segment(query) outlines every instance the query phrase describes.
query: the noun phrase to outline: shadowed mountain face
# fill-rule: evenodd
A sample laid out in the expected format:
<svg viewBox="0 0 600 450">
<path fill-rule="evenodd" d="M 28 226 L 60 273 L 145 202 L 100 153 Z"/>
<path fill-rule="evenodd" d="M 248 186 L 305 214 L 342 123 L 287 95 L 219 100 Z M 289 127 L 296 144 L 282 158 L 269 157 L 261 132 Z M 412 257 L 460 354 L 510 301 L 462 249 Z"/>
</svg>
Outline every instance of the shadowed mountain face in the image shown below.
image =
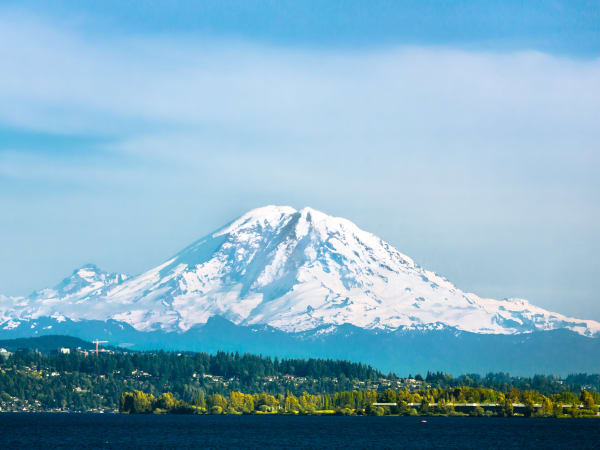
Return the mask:
<svg viewBox="0 0 600 450">
<path fill-rule="evenodd" d="M 61 331 L 88 338 L 87 331 L 94 330 L 99 336 L 110 328 L 114 336 L 124 333 L 123 339 L 137 347 L 151 346 L 168 348 L 195 349 L 197 338 L 205 336 L 210 319 L 220 317 L 237 330 L 233 335 L 245 334 L 241 330 L 253 330 L 254 336 L 278 337 L 279 341 L 315 345 L 319 342 L 331 342 L 349 325 L 353 331 L 348 339 L 358 342 L 365 336 L 368 342 L 405 342 L 409 334 L 439 336 L 451 341 L 465 335 L 495 344 L 511 334 L 517 341 L 544 331 L 565 329 L 582 336 L 592 337 L 600 335 L 600 323 L 570 318 L 538 308 L 521 299 L 486 299 L 462 291 L 444 278 L 421 267 L 387 243 L 344 219 L 332 217 L 309 208 L 298 211 L 289 207 L 268 206 L 251 211 L 222 228 L 194 243 L 161 265 L 135 277 L 105 273 L 92 265 L 83 266 L 54 288 L 41 290 L 27 297 L 0 297 L 0 328 L 6 337 L 45 334 Z M 353 344 L 347 344 L 347 351 L 363 352 Z M 210 339 L 218 343 L 217 333 L 212 333 Z M 243 348 L 244 342 L 226 344 Z M 397 352 L 396 344 L 390 345 L 389 352 Z M 212 345 L 204 340 L 202 350 Z"/>
<path fill-rule="evenodd" d="M 241 326 L 215 315 L 204 324 L 195 326 L 182 333 L 159 331 L 141 332 L 124 323 L 113 321 L 74 321 L 44 318 L 34 321 L 23 321 L 19 326 L 9 330 L 0 329 L 0 339 L 12 339 L 33 336 L 42 336 L 54 334 L 66 334 L 90 341 L 100 337 L 110 342 L 106 345 L 119 346 L 131 350 L 147 350 L 198 351 L 215 352 L 219 350 L 246 352 L 268 356 L 288 357 L 345 359 L 370 364 L 384 372 L 393 371 L 401 375 L 424 373 L 429 370 L 450 372 L 455 375 L 467 373 L 507 372 L 515 375 L 531 376 L 540 373 L 562 375 L 581 372 L 600 373 L 600 339 L 591 339 L 565 329 L 522 334 L 480 334 L 450 329 L 427 330 L 401 329 L 394 331 L 368 330 L 349 325 L 343 325 L 324 333 L 322 329 L 294 333 L 286 332 L 264 325 Z M 73 345 L 53 342 L 49 349 Z M 7 345 L 8 341 L 0 341 L 0 347 Z M 16 343 L 9 348 L 24 346 Z"/>
<path fill-rule="evenodd" d="M 5 340 L 0 340 L 0 347 L 11 352 L 27 349 L 32 350 L 36 350 L 42 353 L 48 353 L 55 352 L 61 348 L 78 348 L 89 351 L 94 350 L 95 346 L 91 343 L 75 337 L 62 335 L 43 335 L 43 336 L 27 338 L 17 338 Z"/>
</svg>

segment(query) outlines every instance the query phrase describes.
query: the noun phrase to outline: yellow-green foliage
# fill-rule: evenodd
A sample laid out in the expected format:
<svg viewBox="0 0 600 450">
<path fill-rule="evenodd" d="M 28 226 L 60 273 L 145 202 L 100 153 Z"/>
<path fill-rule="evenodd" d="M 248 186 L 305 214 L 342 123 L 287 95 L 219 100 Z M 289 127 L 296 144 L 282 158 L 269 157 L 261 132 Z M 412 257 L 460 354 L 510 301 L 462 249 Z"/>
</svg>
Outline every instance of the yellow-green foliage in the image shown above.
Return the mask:
<svg viewBox="0 0 600 450">
<path fill-rule="evenodd" d="M 163 393 L 158 398 L 140 391 L 126 392 L 120 396 L 120 411 L 124 413 L 140 413 L 241 414 L 281 414 L 400 415 L 454 415 L 467 414 L 480 416 L 487 415 L 511 416 L 516 413 L 527 416 L 557 416 L 570 415 L 575 417 L 583 415 L 595 415 L 598 410 L 597 403 L 600 397 L 584 390 L 579 396 L 571 393 L 546 397 L 532 390 L 521 391 L 514 389 L 505 393 L 486 388 L 457 387 L 444 389 L 434 388 L 411 391 L 404 389 L 396 391 L 389 389 L 383 392 L 367 391 L 348 391 L 331 394 L 312 394 L 304 393 L 298 397 L 289 392 L 285 394 L 271 395 L 266 393 L 250 394 L 234 391 L 230 392 L 228 397 L 214 393 L 205 398 L 203 393 L 196 396 L 188 403 L 178 400 L 170 393 Z M 374 403 L 386 403 L 394 405 L 379 406 Z M 477 404 L 470 407 L 464 404 Z M 514 403 L 522 405 L 514 407 Z"/>
</svg>

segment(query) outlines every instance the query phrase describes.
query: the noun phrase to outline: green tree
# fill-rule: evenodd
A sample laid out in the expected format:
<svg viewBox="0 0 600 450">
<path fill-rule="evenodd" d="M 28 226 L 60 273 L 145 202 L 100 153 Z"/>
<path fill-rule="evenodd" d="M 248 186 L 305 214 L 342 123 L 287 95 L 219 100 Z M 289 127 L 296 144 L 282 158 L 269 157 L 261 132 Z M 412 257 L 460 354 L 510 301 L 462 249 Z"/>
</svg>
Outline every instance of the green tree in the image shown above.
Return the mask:
<svg viewBox="0 0 600 450">
<path fill-rule="evenodd" d="M 148 413 L 152 411 L 152 404 L 155 398 L 150 394 L 146 394 L 142 391 L 136 390 L 133 394 L 133 399 L 131 413 Z"/>
<path fill-rule="evenodd" d="M 207 403 L 208 407 L 211 408 L 217 406 L 221 408 L 221 410 L 226 410 L 227 406 L 227 399 L 223 396 L 220 394 L 215 394 L 217 393 L 209 395 Z"/>
<path fill-rule="evenodd" d="M 190 403 L 195 406 L 197 406 L 204 409 L 206 408 L 206 404 L 205 395 L 203 391 L 199 392 L 193 396 Z"/>
<path fill-rule="evenodd" d="M 584 409 L 592 410 L 595 409 L 594 398 L 591 393 L 585 390 L 584 389 L 581 393 L 580 399 L 583 404 Z"/>
<path fill-rule="evenodd" d="M 396 403 L 397 401 L 397 396 L 395 391 L 393 390 L 388 388 L 384 393 L 384 402 L 389 403 Z"/>
<path fill-rule="evenodd" d="M 134 398 L 133 394 L 129 392 L 125 392 L 120 396 L 119 407 L 119 411 L 123 413 L 132 413 L 133 411 L 133 404 Z"/>
<path fill-rule="evenodd" d="M 294 395 L 288 392 L 288 394 L 286 395 L 284 407 L 285 412 L 290 413 L 295 413 L 299 412 L 300 408 L 298 400 Z"/>
<path fill-rule="evenodd" d="M 252 395 L 245 394 L 240 392 L 231 392 L 229 400 L 229 407 L 235 411 L 244 413 L 248 414 L 254 411 L 254 400 Z"/>
<path fill-rule="evenodd" d="M 164 393 L 158 398 L 157 403 L 157 407 L 166 411 L 170 411 L 174 409 L 176 405 L 176 401 L 172 394 L 170 393 Z"/>
<path fill-rule="evenodd" d="M 408 404 L 409 403 L 404 400 L 401 400 L 398 404 L 398 414 L 401 415 L 405 416 L 410 415 L 410 411 L 411 409 Z"/>
<path fill-rule="evenodd" d="M 563 415 L 563 409 L 562 402 L 558 401 L 554 401 L 552 404 L 552 409 L 553 407 L 552 413 L 553 417 L 559 417 Z"/>
<path fill-rule="evenodd" d="M 506 417 L 512 417 L 514 414 L 513 400 L 510 397 L 506 397 L 502 406 L 502 415 Z"/>
<path fill-rule="evenodd" d="M 539 412 L 541 416 L 547 417 L 553 415 L 553 411 L 554 411 L 553 405 L 550 399 L 546 397 L 544 397 L 542 401 L 542 407 L 541 407 Z"/>
<path fill-rule="evenodd" d="M 378 416 L 382 416 L 386 413 L 385 412 L 384 408 L 380 407 L 376 407 L 372 409 L 372 415 Z"/>
<path fill-rule="evenodd" d="M 524 413 L 525 417 L 531 417 L 535 413 L 533 392 L 529 390 L 527 391 L 523 391 L 521 394 L 522 400 L 523 405 L 524 403 Z"/>
<path fill-rule="evenodd" d="M 574 418 L 580 417 L 581 414 L 579 410 L 578 404 L 573 404 L 571 408 L 569 408 L 569 414 Z"/>
<path fill-rule="evenodd" d="M 475 416 L 477 417 L 481 417 L 485 415 L 485 412 L 483 408 L 479 406 L 475 406 L 469 413 L 469 415 Z"/>
</svg>

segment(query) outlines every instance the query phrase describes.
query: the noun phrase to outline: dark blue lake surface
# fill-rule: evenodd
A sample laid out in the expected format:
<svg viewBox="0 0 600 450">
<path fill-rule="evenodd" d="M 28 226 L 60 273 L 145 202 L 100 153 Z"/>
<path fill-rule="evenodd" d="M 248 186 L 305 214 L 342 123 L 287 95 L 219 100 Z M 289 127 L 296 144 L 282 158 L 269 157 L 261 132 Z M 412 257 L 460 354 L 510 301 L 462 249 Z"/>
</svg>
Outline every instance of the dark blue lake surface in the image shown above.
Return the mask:
<svg viewBox="0 0 600 450">
<path fill-rule="evenodd" d="M 431 417 L 421 424 L 421 418 L 407 417 L 217 416 L 129 416 L 114 414 L 52 414 L 0 413 L 0 448 L 195 448 L 199 447 L 220 448 L 352 448 L 445 448 L 468 449 L 545 448 L 600 449 L 600 419 L 555 419 Z"/>
</svg>

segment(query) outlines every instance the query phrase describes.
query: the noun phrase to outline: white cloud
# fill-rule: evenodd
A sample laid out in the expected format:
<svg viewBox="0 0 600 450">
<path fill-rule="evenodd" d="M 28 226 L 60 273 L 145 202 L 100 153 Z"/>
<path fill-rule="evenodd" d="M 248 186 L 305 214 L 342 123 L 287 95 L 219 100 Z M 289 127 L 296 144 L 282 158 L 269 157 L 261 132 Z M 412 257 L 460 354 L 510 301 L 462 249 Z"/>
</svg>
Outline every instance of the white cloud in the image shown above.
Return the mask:
<svg viewBox="0 0 600 450">
<path fill-rule="evenodd" d="M 109 209 L 115 192 L 119 193 L 118 214 L 134 225 L 140 204 L 149 206 L 143 217 L 156 225 L 139 230 L 139 242 L 156 239 L 166 224 L 180 223 L 181 236 L 198 237 L 185 209 L 201 198 L 198 206 L 211 224 L 218 224 L 217 215 L 274 202 L 309 204 L 349 218 L 391 240 L 403 250 L 442 273 L 458 276 L 461 287 L 489 282 L 494 274 L 508 287 L 514 273 L 505 267 L 522 257 L 532 239 L 542 259 L 557 252 L 567 261 L 576 253 L 558 242 L 570 231 L 580 236 L 576 249 L 599 239 L 591 224 L 599 218 L 597 169 L 599 164 L 600 59 L 573 59 L 532 52 L 485 53 L 444 48 L 402 47 L 335 51 L 269 46 L 230 40 L 210 40 L 192 36 L 95 35 L 61 29 L 49 21 L 0 11 L 0 124 L 28 130 L 114 136 L 95 158 L 55 159 L 49 150 L 24 154 L 0 145 L 0 183 L 41 184 L 49 193 L 62 184 L 79 187 L 64 194 L 73 198 L 92 186 L 103 200 L 82 200 L 77 208 L 61 209 L 60 194 L 54 206 L 66 220 L 91 205 Z M 584 274 L 574 274 L 567 262 L 558 262 L 534 283 L 545 283 L 557 273 L 570 273 L 592 292 L 587 280 L 599 268 L 590 261 Z M 0 195 L 0 200 L 23 222 L 36 214 L 12 191 Z M 447 255 L 465 250 L 464 263 L 476 270 L 470 278 L 451 264 Z M 496 246 L 511 247 L 518 257 L 502 255 Z M 493 267 L 483 276 L 475 267 L 485 261 Z M 545 241 L 535 231 L 541 227 L 553 237 Z M 517 237 L 504 235 L 518 223 Z M 166 241 L 161 249 L 171 251 L 175 241 Z M 439 251 L 441 239 L 454 243 Z M 95 218 L 99 233 L 104 223 L 101 216 Z M 590 252 L 576 250 L 586 262 Z M 531 298 L 543 305 L 544 298 Z M 494 236 L 505 236 L 500 244 Z"/>
<path fill-rule="evenodd" d="M 493 54 L 429 48 L 393 48 L 345 53 L 268 47 L 233 41 L 218 42 L 183 36 L 166 39 L 158 37 L 101 36 L 91 37 L 59 30 L 38 20 L 0 16 L 0 53 L 4 65 L 0 78 L 1 111 L 3 121 L 34 129 L 45 128 L 60 132 L 137 132 L 149 127 L 191 128 L 215 133 L 298 138 L 332 138 L 343 141 L 346 136 L 370 141 L 379 133 L 383 142 L 406 135 L 416 139 L 427 133 L 455 139 L 466 131 L 476 136 L 507 136 L 517 138 L 542 131 L 551 135 L 596 133 L 595 114 L 600 103 L 600 60 L 572 60 L 536 53 Z"/>
</svg>

